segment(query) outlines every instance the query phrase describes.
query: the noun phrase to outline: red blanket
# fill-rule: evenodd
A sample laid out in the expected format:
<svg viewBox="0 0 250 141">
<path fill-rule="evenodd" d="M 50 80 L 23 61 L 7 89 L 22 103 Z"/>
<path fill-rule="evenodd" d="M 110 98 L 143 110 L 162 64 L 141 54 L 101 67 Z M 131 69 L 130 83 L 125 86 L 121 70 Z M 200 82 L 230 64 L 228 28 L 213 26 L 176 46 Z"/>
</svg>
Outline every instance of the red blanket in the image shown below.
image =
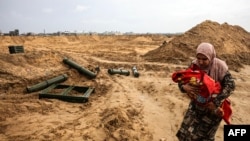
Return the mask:
<svg viewBox="0 0 250 141">
<path fill-rule="evenodd" d="M 212 101 L 214 97 L 216 97 L 219 93 L 220 95 L 221 87 L 221 86 L 219 82 L 216 82 L 209 76 L 203 71 L 198 68 L 198 66 L 194 65 L 193 66 L 185 70 L 178 71 L 173 73 L 172 76 L 172 80 L 177 83 L 181 83 L 183 84 L 190 83 L 199 87 L 201 91 L 200 94 L 193 98 L 191 99 L 194 100 L 198 105 L 205 106 L 206 106 L 206 104 Z M 230 118 L 232 114 L 232 111 L 229 99 L 225 99 L 222 104 L 221 107 L 224 113 L 223 116 L 224 121 L 228 124 L 230 124 Z"/>
</svg>

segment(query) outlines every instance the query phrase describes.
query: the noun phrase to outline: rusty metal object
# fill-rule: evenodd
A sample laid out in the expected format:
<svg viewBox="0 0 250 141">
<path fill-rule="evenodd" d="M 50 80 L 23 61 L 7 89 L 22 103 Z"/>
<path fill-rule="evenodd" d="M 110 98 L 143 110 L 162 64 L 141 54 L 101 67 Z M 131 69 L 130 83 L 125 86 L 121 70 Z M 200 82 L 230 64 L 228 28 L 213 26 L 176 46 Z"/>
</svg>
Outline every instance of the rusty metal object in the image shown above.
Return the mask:
<svg viewBox="0 0 250 141">
<path fill-rule="evenodd" d="M 10 55 L 11 54 L 18 53 L 24 53 L 24 49 L 23 46 L 8 46 L 9 50 Z"/>
<path fill-rule="evenodd" d="M 97 74 L 93 72 L 92 72 L 85 68 L 81 66 L 75 62 L 67 58 L 64 58 L 63 61 L 64 63 L 69 65 L 70 66 L 78 70 L 78 72 L 82 73 L 80 74 L 85 74 L 86 75 L 90 78 L 95 78 Z"/>
<path fill-rule="evenodd" d="M 139 73 L 135 65 L 134 67 L 133 65 L 132 70 L 134 77 L 139 77 Z"/>
<path fill-rule="evenodd" d="M 126 75 L 126 76 L 130 75 L 130 72 L 128 70 L 118 69 L 108 69 L 108 73 L 112 75 L 115 74 Z"/>
<path fill-rule="evenodd" d="M 94 92 L 95 88 L 91 87 L 74 86 L 70 85 L 54 84 L 43 90 L 39 93 L 39 99 L 44 98 L 58 99 L 64 101 L 78 103 L 83 103 L 88 102 L 88 101 L 90 94 Z"/>
<path fill-rule="evenodd" d="M 59 83 L 64 81 L 67 80 L 68 76 L 65 74 L 58 76 L 51 79 L 47 80 L 44 81 L 39 83 L 32 86 L 27 86 L 26 88 L 27 92 L 30 92 L 28 93 L 41 90 L 55 83 Z"/>
</svg>

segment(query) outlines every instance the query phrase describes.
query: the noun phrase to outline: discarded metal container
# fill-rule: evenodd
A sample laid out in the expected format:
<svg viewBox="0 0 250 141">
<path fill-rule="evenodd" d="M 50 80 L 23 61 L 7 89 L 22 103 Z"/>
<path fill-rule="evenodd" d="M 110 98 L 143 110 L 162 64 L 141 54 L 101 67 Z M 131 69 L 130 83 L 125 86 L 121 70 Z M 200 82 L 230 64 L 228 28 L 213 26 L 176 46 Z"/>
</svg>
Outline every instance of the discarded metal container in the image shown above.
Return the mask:
<svg viewBox="0 0 250 141">
<path fill-rule="evenodd" d="M 39 93 L 39 99 L 44 98 L 58 99 L 61 100 L 69 102 L 82 103 L 88 102 L 88 101 L 90 94 L 94 92 L 95 88 L 91 87 L 74 86 L 70 85 L 54 84 L 43 90 Z"/>
<path fill-rule="evenodd" d="M 23 46 L 8 46 L 9 50 L 10 55 L 11 54 L 18 53 L 24 53 L 24 49 Z"/>
<path fill-rule="evenodd" d="M 112 75 L 115 74 L 119 74 L 128 76 L 129 74 L 130 76 L 130 72 L 128 70 L 116 69 L 108 69 L 108 73 Z"/>
<path fill-rule="evenodd" d="M 132 70 L 134 77 L 139 77 L 139 73 L 135 65 L 134 67 L 133 65 Z"/>
<path fill-rule="evenodd" d="M 96 76 L 96 74 L 88 70 L 83 67 L 82 67 L 75 62 L 67 58 L 65 58 L 64 57 L 63 62 L 76 69 L 81 73 L 86 75 L 90 78 L 95 78 Z"/>
<path fill-rule="evenodd" d="M 41 90 L 55 83 L 63 82 L 63 81 L 67 80 L 68 76 L 65 74 L 58 76 L 48 80 L 42 82 L 34 85 L 33 86 L 29 86 L 26 88 L 27 92 L 32 92 L 36 91 Z"/>
</svg>

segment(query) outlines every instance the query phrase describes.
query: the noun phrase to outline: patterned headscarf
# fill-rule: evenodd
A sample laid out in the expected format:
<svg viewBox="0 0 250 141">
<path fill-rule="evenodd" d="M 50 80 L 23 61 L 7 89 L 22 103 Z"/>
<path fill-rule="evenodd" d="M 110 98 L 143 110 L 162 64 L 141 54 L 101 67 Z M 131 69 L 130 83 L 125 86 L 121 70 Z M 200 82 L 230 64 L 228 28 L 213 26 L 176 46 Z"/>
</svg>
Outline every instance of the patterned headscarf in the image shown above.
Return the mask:
<svg viewBox="0 0 250 141">
<path fill-rule="evenodd" d="M 206 56 L 209 60 L 210 62 L 209 67 L 204 71 L 207 71 L 209 76 L 213 78 L 216 82 L 217 81 L 221 82 L 225 75 L 228 70 L 228 68 L 227 64 L 223 61 L 217 58 L 216 57 L 216 53 L 213 45 L 212 44 L 203 42 L 198 47 L 196 51 L 196 55 L 198 54 L 202 54 Z M 196 58 L 193 62 L 195 64 L 199 66 L 198 61 Z"/>
</svg>

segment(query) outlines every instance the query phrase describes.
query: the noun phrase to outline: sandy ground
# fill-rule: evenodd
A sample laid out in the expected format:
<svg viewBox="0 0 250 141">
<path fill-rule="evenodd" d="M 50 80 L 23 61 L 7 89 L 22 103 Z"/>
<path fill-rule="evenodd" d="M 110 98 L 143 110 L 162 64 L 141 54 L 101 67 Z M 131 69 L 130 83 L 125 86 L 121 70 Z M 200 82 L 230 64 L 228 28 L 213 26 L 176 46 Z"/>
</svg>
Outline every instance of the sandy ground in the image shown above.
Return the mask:
<svg viewBox="0 0 250 141">
<path fill-rule="evenodd" d="M 190 100 L 179 91 L 177 85 L 172 81 L 171 76 L 176 69 L 185 68 L 187 65 L 145 61 L 141 56 L 149 51 L 159 48 L 164 41 L 170 42 L 174 37 L 170 38 L 166 36 L 149 35 L 141 36 L 76 36 L 42 37 L 31 36 L 25 37 L 0 37 L 0 61 L 1 65 L 0 72 L 0 141 L 61 141 L 65 140 L 70 141 L 132 141 L 136 140 L 145 141 L 177 141 L 175 135 L 181 123 L 185 111 Z M 38 99 L 39 91 L 28 93 L 26 90 L 27 86 L 31 86 L 62 74 L 66 74 L 70 77 L 61 84 L 80 86 L 94 87 L 95 91 L 90 95 L 88 103 L 73 103 L 55 99 Z M 233 109 L 232 124 L 250 124 L 250 109 L 249 105 L 250 97 L 248 91 L 250 76 L 250 66 L 244 65 L 245 68 L 238 72 L 231 70 L 237 86 L 235 91 L 231 97 Z M 65 57 L 72 59 L 83 67 L 89 70 L 93 70 L 99 65 L 100 71 L 94 79 L 90 79 L 73 68 L 63 63 Z M 9 54 L 8 45 L 23 45 L 26 53 Z M 108 74 L 107 70 L 111 68 L 118 69 L 122 69 L 130 71 L 130 75 L 128 76 L 118 74 L 112 75 Z M 223 141 L 223 127 L 225 123 L 223 120 L 216 135 L 216 141 Z M 133 76 L 131 70 L 132 66 L 136 66 L 140 74 L 138 78 Z"/>
</svg>

